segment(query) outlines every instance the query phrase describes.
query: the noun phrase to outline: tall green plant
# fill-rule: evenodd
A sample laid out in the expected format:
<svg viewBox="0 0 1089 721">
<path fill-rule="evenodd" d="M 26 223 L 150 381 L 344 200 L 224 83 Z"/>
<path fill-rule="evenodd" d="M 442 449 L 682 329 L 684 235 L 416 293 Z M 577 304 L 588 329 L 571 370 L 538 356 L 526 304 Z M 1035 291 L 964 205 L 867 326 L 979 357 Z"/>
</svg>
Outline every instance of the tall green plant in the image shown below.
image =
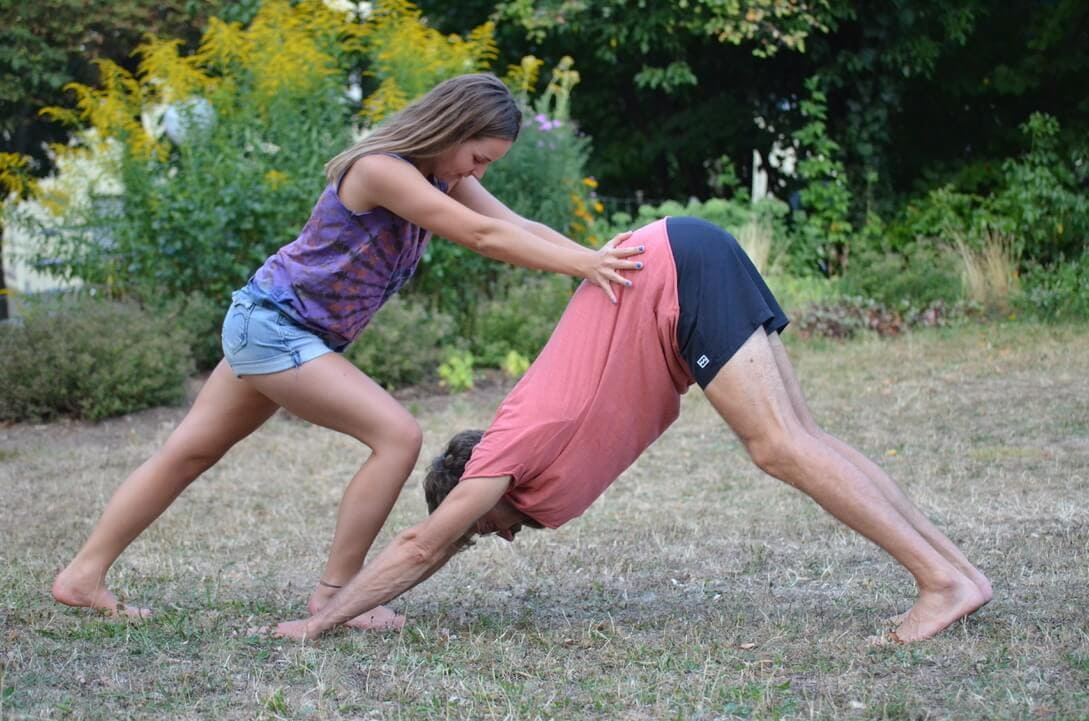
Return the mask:
<svg viewBox="0 0 1089 721">
<path fill-rule="evenodd" d="M 820 78 L 815 76 L 808 79 L 805 85 L 809 95 L 800 102 L 800 110 L 807 123 L 793 134 L 801 155 L 797 165 L 798 175 L 805 185 L 800 194 L 804 211 L 801 215 L 796 245 L 791 252 L 793 270 L 802 274 L 811 273 L 818 268 L 829 275 L 841 275 L 848 262 L 849 244 L 853 229 L 849 219 L 851 196 L 845 167 L 842 161 L 840 146 L 829 136 L 827 128 L 827 98 Z"/>
<path fill-rule="evenodd" d="M 60 214 L 53 227 L 41 229 L 52 237 L 36 260 L 49 263 L 56 272 L 105 287 L 116 296 L 184 296 L 198 291 L 220 300 L 271 253 L 296 235 L 321 187 L 323 162 L 349 142 L 350 109 L 343 97 L 344 73 L 338 64 L 359 30 L 317 0 L 291 4 L 283 0 L 268 0 L 247 27 L 212 19 L 196 52 L 182 55 L 179 41 L 149 37 L 137 50 L 142 62 L 136 75 L 104 60 L 99 86 L 74 85 L 76 108 L 48 108 L 50 116 L 90 130 L 80 134 L 81 144 L 56 150 L 61 159 L 72 156 L 98 157 L 110 179 L 88 198 L 54 194 L 45 198 Z"/>
<path fill-rule="evenodd" d="M 1023 156 L 1006 160 L 1003 164 L 1004 189 L 994 197 L 992 207 L 995 214 L 1007 220 L 1017 241 L 1019 254 L 1045 265 L 1080 256 L 1089 241 L 1089 198 L 1076 177 L 1070 152 L 1064 153 L 1060 147 L 1060 126 L 1055 117 L 1042 113 L 1033 113 L 1020 127 L 1028 142 L 1028 150 Z"/>
</svg>

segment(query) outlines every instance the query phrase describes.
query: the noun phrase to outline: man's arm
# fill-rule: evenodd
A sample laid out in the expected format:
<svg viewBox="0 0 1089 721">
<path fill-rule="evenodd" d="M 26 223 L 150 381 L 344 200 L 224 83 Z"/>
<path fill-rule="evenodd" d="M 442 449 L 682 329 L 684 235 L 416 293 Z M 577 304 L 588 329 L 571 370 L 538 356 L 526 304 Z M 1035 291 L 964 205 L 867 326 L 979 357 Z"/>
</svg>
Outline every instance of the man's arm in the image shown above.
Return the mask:
<svg viewBox="0 0 1089 721">
<path fill-rule="evenodd" d="M 457 485 L 434 513 L 422 522 L 402 532 L 372 561 L 366 564 L 355 577 L 324 606 L 321 611 L 308 619 L 281 623 L 276 629 L 277 635 L 311 639 L 369 609 L 388 602 L 428 577 L 444 565 L 456 552 L 462 540 L 479 518 L 493 508 L 509 487 L 510 476 L 467 479 Z"/>
</svg>

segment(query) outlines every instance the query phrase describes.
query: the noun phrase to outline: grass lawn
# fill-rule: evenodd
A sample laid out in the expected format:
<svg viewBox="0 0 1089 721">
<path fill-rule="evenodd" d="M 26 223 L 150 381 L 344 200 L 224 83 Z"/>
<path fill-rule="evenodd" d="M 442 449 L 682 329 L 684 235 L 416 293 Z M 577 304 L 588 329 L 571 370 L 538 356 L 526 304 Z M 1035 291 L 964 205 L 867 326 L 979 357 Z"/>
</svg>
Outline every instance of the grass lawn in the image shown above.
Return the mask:
<svg viewBox="0 0 1089 721">
<path fill-rule="evenodd" d="M 128 623 L 53 604 L 47 592 L 54 574 L 74 553 L 119 481 L 161 443 L 184 410 L 159 409 L 98 424 L 17 425 L 0 430 L 0 719 L 44 718 L 309 719 L 1089 719 L 1089 328 L 997 325 L 916 333 L 896 340 L 789 344 L 818 422 L 877 460 L 995 583 L 995 600 L 975 616 L 929 641 L 905 647 L 873 647 L 866 639 L 887 629 L 885 619 L 911 606 L 912 579 L 881 551 L 838 524 L 806 497 L 757 471 L 697 388 L 686 396 L 680 420 L 583 516 L 557 531 L 524 531 L 514 545 L 489 537 L 392 605 L 409 616 L 403 632 L 333 634 L 312 647 L 245 636 L 247 627 L 299 616 L 324 559 L 341 490 L 367 452 L 355 442 L 282 415 L 241 444 L 184 495 L 118 562 L 109 580 L 125 598 L 159 611 L 151 621 Z M 485 426 L 503 391 L 493 388 L 455 397 L 406 400 L 426 431 L 425 451 L 378 543 L 426 514 L 420 484 L 426 462 L 456 429 Z"/>
</svg>

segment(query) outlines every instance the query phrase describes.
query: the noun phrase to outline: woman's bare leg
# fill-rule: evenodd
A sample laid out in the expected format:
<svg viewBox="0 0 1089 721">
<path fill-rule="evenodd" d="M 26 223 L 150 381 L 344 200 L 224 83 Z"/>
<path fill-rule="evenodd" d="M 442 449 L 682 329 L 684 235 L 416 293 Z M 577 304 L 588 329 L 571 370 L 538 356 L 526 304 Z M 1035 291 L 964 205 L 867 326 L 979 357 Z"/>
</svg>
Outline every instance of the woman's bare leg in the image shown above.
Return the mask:
<svg viewBox="0 0 1089 721">
<path fill-rule="evenodd" d="M 795 372 L 781 340 L 777 334 L 770 334 L 768 338 L 777 366 L 796 414 L 805 429 L 861 470 L 917 532 L 947 560 L 976 584 L 984 598 L 984 603 L 989 602 L 993 595 L 991 584 L 984 574 L 975 567 L 952 541 L 939 530 L 910 500 L 898 485 L 876 464 L 856 449 L 820 428 L 813 419 Z"/>
<path fill-rule="evenodd" d="M 256 389 L 292 413 L 311 422 L 350 435 L 371 448 L 372 452 L 352 479 L 342 497 L 332 545 L 322 578 L 325 583 L 342 586 L 358 572 L 371 545 L 391 510 L 402 487 L 415 465 L 422 442 L 422 433 L 417 422 L 402 406 L 371 379 L 338 354 L 326 354 L 291 371 L 249 378 Z M 380 607 L 362 615 L 348 625 L 370 628 L 398 627 L 404 619 Z M 310 598 L 309 609 L 315 614 L 338 590 L 318 584 Z"/>
<path fill-rule="evenodd" d="M 920 596 L 896 632 L 903 642 L 928 638 L 978 608 L 985 601 L 975 584 L 944 558 L 907 520 L 858 467 L 808 433 L 797 416 L 764 329 L 758 329 L 705 389 L 708 399 L 741 440 L 756 463 L 763 470 L 803 491 L 839 520 L 883 548 L 915 577 Z"/>
<path fill-rule="evenodd" d="M 133 616 L 148 616 L 149 610 L 122 606 L 105 585 L 105 577 L 111 565 L 130 543 L 156 519 L 192 481 L 217 461 L 232 446 L 264 423 L 277 407 L 244 380 L 235 377 L 227 363 L 222 360 L 201 389 L 192 407 L 159 451 L 133 472 L 113 494 L 90 536 L 75 557 L 53 582 L 52 593 L 56 600 L 67 605 L 88 607 Z"/>
</svg>

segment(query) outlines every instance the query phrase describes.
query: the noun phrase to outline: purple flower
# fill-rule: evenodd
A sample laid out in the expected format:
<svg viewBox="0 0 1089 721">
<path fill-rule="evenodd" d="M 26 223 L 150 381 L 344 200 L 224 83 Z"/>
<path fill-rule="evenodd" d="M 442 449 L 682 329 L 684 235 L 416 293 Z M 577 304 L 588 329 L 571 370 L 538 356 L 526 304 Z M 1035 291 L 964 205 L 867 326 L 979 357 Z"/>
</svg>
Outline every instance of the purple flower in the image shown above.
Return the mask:
<svg viewBox="0 0 1089 721">
<path fill-rule="evenodd" d="M 547 132 L 562 127 L 562 121 L 549 119 L 546 115 L 540 113 L 534 116 L 534 120 L 538 125 L 539 132 Z"/>
</svg>

